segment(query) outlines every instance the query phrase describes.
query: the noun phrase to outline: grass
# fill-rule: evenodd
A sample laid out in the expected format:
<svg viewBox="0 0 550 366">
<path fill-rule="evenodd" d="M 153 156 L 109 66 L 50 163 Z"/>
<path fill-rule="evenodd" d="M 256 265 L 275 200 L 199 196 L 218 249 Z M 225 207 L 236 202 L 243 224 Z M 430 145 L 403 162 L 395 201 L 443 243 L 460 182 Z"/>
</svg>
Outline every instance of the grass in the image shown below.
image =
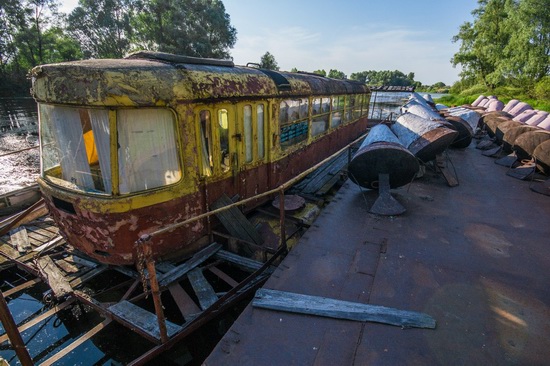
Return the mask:
<svg viewBox="0 0 550 366">
<path fill-rule="evenodd" d="M 484 96 L 495 95 L 500 100 L 505 103 L 512 99 L 516 99 L 528 103 L 535 109 L 542 110 L 550 112 L 550 100 L 540 99 L 534 99 L 528 95 L 524 90 L 514 87 L 501 87 L 491 91 L 486 88 L 479 86 L 475 86 L 471 88 L 464 90 L 457 94 L 449 94 L 434 100 L 436 103 L 440 103 L 449 106 L 456 106 L 466 104 L 470 104 L 477 99 L 479 95 L 486 95 Z"/>
</svg>

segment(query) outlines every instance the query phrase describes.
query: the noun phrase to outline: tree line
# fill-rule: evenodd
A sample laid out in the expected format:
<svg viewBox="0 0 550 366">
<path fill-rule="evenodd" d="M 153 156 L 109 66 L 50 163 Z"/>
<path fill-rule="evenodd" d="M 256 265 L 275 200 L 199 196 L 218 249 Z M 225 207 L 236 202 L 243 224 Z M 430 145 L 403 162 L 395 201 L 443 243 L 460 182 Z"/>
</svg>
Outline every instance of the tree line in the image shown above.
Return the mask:
<svg viewBox="0 0 550 366">
<path fill-rule="evenodd" d="M 453 66 L 462 66 L 461 80 L 452 87 L 458 92 L 479 85 L 491 90 L 504 86 L 520 88 L 531 97 L 550 100 L 550 5 L 548 0 L 478 0 L 478 7 L 472 11 L 473 21 L 462 24 L 458 33 L 452 40 L 460 45 L 459 51 L 451 59 Z"/>
<path fill-rule="evenodd" d="M 42 64 L 93 58 L 120 58 L 133 51 L 144 49 L 201 57 L 227 58 L 236 41 L 236 30 L 230 23 L 230 19 L 221 0 L 79 0 L 78 6 L 69 14 L 59 13 L 59 2 L 55 0 L 1 0 L 0 5 L 0 75 L 1 88 L 9 91 L 28 90 L 27 72 L 33 67 Z"/>
</svg>

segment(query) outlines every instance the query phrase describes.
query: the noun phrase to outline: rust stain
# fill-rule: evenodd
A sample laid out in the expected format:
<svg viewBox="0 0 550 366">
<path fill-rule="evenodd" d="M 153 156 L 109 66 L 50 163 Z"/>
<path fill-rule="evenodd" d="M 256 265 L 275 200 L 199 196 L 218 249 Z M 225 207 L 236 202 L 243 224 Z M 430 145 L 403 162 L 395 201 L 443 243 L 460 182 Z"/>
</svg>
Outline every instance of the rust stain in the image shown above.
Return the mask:
<svg viewBox="0 0 550 366">
<path fill-rule="evenodd" d="M 509 251 L 513 244 L 507 240 L 504 234 L 499 230 L 490 226 L 482 224 L 469 224 L 465 230 L 465 236 L 475 245 L 486 253 L 494 257 L 510 257 Z"/>
</svg>

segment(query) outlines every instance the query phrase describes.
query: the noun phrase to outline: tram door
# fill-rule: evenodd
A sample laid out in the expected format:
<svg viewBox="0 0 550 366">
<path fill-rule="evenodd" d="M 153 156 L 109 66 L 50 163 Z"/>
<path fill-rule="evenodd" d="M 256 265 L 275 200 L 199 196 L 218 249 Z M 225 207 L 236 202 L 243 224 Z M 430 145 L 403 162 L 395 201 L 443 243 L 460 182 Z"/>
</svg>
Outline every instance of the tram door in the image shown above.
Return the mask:
<svg viewBox="0 0 550 366">
<path fill-rule="evenodd" d="M 217 105 L 212 108 L 199 108 L 198 113 L 199 129 L 200 163 L 201 175 L 207 178 L 212 177 L 217 181 L 219 177 L 228 176 L 237 172 L 237 145 L 234 140 L 235 132 L 235 112 L 233 106 Z"/>
<path fill-rule="evenodd" d="M 238 109 L 239 143 L 239 188 L 241 197 L 251 197 L 269 189 L 268 182 L 268 151 L 266 139 L 268 131 L 268 107 L 266 102 L 253 102 L 240 105 Z"/>
</svg>

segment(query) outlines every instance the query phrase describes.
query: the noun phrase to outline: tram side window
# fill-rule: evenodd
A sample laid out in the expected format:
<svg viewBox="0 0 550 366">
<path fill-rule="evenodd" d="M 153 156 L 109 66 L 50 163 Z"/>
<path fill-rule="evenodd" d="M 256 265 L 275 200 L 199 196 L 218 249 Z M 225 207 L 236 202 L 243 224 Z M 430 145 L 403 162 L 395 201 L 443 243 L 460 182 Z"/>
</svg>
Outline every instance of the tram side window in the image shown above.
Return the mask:
<svg viewBox="0 0 550 366">
<path fill-rule="evenodd" d="M 342 123 L 342 119 L 344 110 L 344 97 L 342 96 L 335 96 L 332 100 L 332 105 L 331 126 L 332 128 L 336 127 Z"/>
<path fill-rule="evenodd" d="M 314 98 L 312 106 L 312 136 L 318 135 L 324 132 L 328 129 L 330 112 L 330 98 Z"/>
<path fill-rule="evenodd" d="M 253 158 L 253 132 L 252 109 L 252 105 L 245 105 L 243 109 L 244 129 L 245 151 L 245 162 L 248 163 L 252 162 Z"/>
<path fill-rule="evenodd" d="M 307 139 L 308 135 L 308 100 L 304 98 L 298 98 L 281 101 L 279 109 L 280 135 L 280 143 L 282 148 L 285 149 Z"/>
<path fill-rule="evenodd" d="M 257 106 L 257 135 L 258 155 L 258 159 L 263 159 L 265 156 L 265 149 L 264 145 L 265 137 L 264 122 L 265 124 L 264 117 L 264 106 L 265 105 L 261 104 Z"/>
<path fill-rule="evenodd" d="M 220 159 L 222 172 L 227 172 L 230 168 L 229 140 L 229 129 L 228 111 L 225 109 L 219 109 L 218 112 L 218 131 L 220 146 L 220 152 L 221 154 Z"/>
<path fill-rule="evenodd" d="M 256 112 L 255 119 L 256 124 L 254 124 L 253 111 L 253 105 L 245 105 L 243 108 L 244 140 L 245 144 L 245 162 L 250 164 L 254 159 L 254 144 L 256 140 L 256 160 L 263 160 L 265 152 L 264 143 L 265 138 L 264 131 L 264 104 L 260 104 L 255 107 Z"/>
<path fill-rule="evenodd" d="M 99 193 L 112 193 L 112 182 L 111 178 L 109 114 L 108 110 L 98 109 L 72 108 L 40 104 L 39 112 L 40 116 L 40 131 L 42 151 L 42 176 L 50 181 L 76 189 Z"/>
<path fill-rule="evenodd" d="M 345 114 L 344 112 L 345 118 L 345 123 L 350 123 L 353 119 L 353 111 L 355 107 L 355 97 L 356 96 L 352 95 L 346 97 Z"/>
<path fill-rule="evenodd" d="M 211 176 L 213 171 L 212 147 L 212 143 L 213 139 L 212 137 L 210 124 L 211 122 L 210 111 L 206 110 L 202 110 L 199 114 L 199 118 L 200 130 L 201 160 L 202 176 Z"/>
<path fill-rule="evenodd" d="M 175 183 L 181 179 L 182 172 L 178 156 L 173 114 L 169 110 L 157 109 L 130 109 L 117 111 L 119 174 L 119 189 L 121 194 L 151 189 Z"/>
<path fill-rule="evenodd" d="M 358 95 L 356 96 L 355 97 L 355 104 L 353 108 L 353 118 L 355 119 L 359 119 L 361 116 L 361 112 L 363 101 L 363 95 Z"/>
<path fill-rule="evenodd" d="M 363 101 L 362 114 L 364 115 L 368 115 L 370 98 L 370 94 L 364 94 L 363 97 Z"/>
</svg>

